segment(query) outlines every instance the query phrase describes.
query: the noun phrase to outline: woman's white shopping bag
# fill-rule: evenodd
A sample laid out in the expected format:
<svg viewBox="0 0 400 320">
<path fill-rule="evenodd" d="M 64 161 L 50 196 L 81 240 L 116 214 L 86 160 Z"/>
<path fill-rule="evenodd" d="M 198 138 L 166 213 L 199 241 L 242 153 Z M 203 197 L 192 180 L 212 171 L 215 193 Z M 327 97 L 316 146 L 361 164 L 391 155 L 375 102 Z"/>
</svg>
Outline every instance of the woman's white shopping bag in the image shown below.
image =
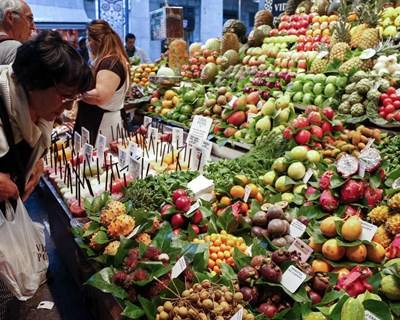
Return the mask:
<svg viewBox="0 0 400 320">
<path fill-rule="evenodd" d="M 46 274 L 48 266 L 48 258 L 45 245 L 44 227 L 40 224 L 36 223 L 31 220 L 21 199 L 18 199 L 16 209 L 7 201 L 5 205 L 5 212 L 0 211 L 0 278 L 17 299 L 23 301 L 27 300 L 33 296 L 39 287 L 46 279 Z"/>
</svg>

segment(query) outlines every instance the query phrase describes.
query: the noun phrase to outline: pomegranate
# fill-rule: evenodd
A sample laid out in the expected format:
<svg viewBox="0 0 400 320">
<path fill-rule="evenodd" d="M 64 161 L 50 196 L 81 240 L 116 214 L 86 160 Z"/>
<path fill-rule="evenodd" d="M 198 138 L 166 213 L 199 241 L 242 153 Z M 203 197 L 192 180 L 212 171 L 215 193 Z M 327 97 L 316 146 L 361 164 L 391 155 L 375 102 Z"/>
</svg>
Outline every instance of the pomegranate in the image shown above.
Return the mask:
<svg viewBox="0 0 400 320">
<path fill-rule="evenodd" d="M 311 137 L 311 133 L 307 130 L 301 129 L 296 135 L 295 140 L 297 144 L 304 145 L 309 143 Z"/>
<path fill-rule="evenodd" d="M 367 186 L 364 193 L 364 197 L 366 201 L 368 206 L 373 207 L 377 205 L 382 201 L 383 195 L 383 190 L 381 189 L 373 189 L 372 187 L 368 186 Z"/>
<path fill-rule="evenodd" d="M 175 202 L 175 204 L 178 210 L 180 210 L 184 212 L 186 212 L 190 209 L 191 205 L 191 200 L 189 197 L 185 196 L 180 196 L 182 197 L 177 198 Z"/>
<path fill-rule="evenodd" d="M 363 181 L 349 180 L 342 186 L 340 193 L 341 200 L 346 203 L 355 202 L 359 201 L 363 196 L 365 187 Z"/>
<path fill-rule="evenodd" d="M 177 189 L 173 191 L 172 195 L 172 199 L 175 204 L 176 202 L 176 201 L 179 197 L 183 196 L 187 196 L 187 194 L 186 190 L 182 189 Z"/>
<path fill-rule="evenodd" d="M 322 208 L 325 212 L 331 212 L 335 211 L 338 207 L 339 203 L 338 199 L 335 198 L 332 193 L 331 190 L 324 190 L 321 194 L 319 201 Z"/>
</svg>

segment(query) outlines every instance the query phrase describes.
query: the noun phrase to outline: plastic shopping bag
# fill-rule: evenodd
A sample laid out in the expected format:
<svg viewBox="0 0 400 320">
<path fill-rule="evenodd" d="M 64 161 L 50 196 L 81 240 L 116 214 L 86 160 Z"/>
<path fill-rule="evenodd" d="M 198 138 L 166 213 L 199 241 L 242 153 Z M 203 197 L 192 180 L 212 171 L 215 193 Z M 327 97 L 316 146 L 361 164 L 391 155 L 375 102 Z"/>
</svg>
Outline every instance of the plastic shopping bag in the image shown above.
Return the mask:
<svg viewBox="0 0 400 320">
<path fill-rule="evenodd" d="M 45 246 L 44 228 L 41 224 L 35 223 L 31 220 L 21 199 L 18 199 L 15 211 L 11 204 L 7 201 L 5 205 L 6 209 L 3 213 L 0 209 L 0 278 L 17 299 L 24 301 L 32 297 L 40 286 L 46 279 L 46 274 L 48 266 L 48 258 Z"/>
</svg>

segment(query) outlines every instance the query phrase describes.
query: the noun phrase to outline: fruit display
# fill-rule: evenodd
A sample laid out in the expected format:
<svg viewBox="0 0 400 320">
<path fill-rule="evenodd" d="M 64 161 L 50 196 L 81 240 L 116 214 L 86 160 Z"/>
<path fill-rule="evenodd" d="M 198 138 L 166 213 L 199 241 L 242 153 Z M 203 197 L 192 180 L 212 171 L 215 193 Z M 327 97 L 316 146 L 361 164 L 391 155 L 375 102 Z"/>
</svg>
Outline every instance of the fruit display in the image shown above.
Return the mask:
<svg viewBox="0 0 400 320">
<path fill-rule="evenodd" d="M 386 7 L 382 12 L 379 23 L 379 27 L 381 28 L 382 32 L 382 36 L 385 38 L 398 38 L 398 33 L 400 29 L 400 18 L 398 18 L 400 15 L 400 9 L 393 7 Z"/>
<path fill-rule="evenodd" d="M 131 75 L 131 81 L 136 84 L 142 86 L 140 87 L 145 87 L 149 85 L 149 77 L 154 76 L 157 74 L 158 69 L 157 65 L 153 64 L 141 64 L 136 66 L 132 66 L 130 71 Z"/>
<path fill-rule="evenodd" d="M 380 95 L 379 102 L 379 115 L 383 121 L 380 121 L 379 124 L 384 125 L 387 123 L 399 125 L 400 117 L 400 111 L 397 110 L 400 108 L 400 95 L 398 95 L 394 87 L 389 87 L 385 92 Z"/>
</svg>

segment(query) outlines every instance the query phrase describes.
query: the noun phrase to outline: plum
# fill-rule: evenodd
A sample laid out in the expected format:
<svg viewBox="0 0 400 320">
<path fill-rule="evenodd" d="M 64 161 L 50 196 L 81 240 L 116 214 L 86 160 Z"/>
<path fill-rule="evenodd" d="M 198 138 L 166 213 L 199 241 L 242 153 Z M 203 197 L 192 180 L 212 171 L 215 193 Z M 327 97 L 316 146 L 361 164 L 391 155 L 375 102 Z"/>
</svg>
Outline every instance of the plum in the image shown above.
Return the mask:
<svg viewBox="0 0 400 320">
<path fill-rule="evenodd" d="M 282 271 L 279 266 L 278 266 L 273 262 L 272 261 L 270 262 L 265 264 L 261 267 L 260 272 L 262 277 L 266 280 L 272 282 L 278 283 L 281 281 L 282 275 Z"/>
<path fill-rule="evenodd" d="M 237 275 L 238 277 L 239 282 L 242 284 L 249 284 L 254 280 L 258 278 L 258 273 L 256 269 L 254 267 L 250 266 L 246 266 L 246 267 L 241 268 Z"/>
<path fill-rule="evenodd" d="M 285 220 L 278 219 L 274 219 L 270 221 L 268 225 L 268 234 L 272 236 L 273 237 L 279 237 L 283 235 L 287 232 L 287 228 L 288 228 L 284 221 L 288 222 Z"/>
<path fill-rule="evenodd" d="M 274 245 L 278 247 L 283 247 L 287 246 L 288 243 L 287 242 L 285 238 L 283 237 L 281 237 L 279 238 L 274 239 L 270 242 Z"/>
<path fill-rule="evenodd" d="M 261 227 L 266 227 L 268 224 L 268 215 L 266 212 L 262 211 L 257 211 L 252 218 L 252 221 L 253 225 Z"/>
</svg>

